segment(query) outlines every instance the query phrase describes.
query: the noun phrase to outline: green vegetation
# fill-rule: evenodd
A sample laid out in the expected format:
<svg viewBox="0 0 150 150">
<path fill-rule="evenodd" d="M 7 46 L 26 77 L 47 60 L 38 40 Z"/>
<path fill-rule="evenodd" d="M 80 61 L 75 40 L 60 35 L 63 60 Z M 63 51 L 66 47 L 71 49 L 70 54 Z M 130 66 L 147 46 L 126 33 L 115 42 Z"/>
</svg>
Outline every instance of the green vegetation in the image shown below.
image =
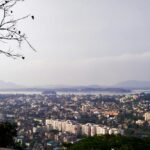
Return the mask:
<svg viewBox="0 0 150 150">
<path fill-rule="evenodd" d="M 102 135 L 104 136 L 99 136 L 89 137 L 79 141 L 73 144 L 63 145 L 65 146 L 70 150 L 149 150 L 150 148 L 150 137 L 143 138 L 131 137 L 124 136 L 118 135 Z"/>
<path fill-rule="evenodd" d="M 3 122 L 1 123 L 0 124 L 0 147 L 14 147 L 15 143 L 14 138 L 17 134 L 17 133 L 16 126 L 17 128 L 16 124 L 12 123 L 14 124 L 12 124 L 8 122 Z"/>
</svg>

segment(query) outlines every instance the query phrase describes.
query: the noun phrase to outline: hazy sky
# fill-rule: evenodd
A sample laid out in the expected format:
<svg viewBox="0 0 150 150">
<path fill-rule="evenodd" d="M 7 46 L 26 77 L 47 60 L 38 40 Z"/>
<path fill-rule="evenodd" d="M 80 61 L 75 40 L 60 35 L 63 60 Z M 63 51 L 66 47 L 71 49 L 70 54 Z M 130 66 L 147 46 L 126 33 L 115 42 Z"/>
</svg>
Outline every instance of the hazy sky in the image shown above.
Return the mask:
<svg viewBox="0 0 150 150">
<path fill-rule="evenodd" d="M 126 80 L 150 80 L 150 66 L 149 68 L 150 60 L 150 0 L 73 0 L 25 0 L 25 2 L 21 3 L 16 7 L 14 12 L 17 17 L 26 15 L 27 14 L 35 14 L 35 22 L 30 19 L 25 20 L 18 26 L 25 32 L 26 32 L 31 42 L 37 50 L 36 54 L 27 46 L 23 46 L 21 52 L 26 56 L 25 60 L 18 59 L 18 60 L 9 59 L 0 54 L 0 80 L 9 81 L 27 85 L 47 85 L 51 84 L 84 85 L 94 84 L 105 85 L 111 85 Z"/>
</svg>

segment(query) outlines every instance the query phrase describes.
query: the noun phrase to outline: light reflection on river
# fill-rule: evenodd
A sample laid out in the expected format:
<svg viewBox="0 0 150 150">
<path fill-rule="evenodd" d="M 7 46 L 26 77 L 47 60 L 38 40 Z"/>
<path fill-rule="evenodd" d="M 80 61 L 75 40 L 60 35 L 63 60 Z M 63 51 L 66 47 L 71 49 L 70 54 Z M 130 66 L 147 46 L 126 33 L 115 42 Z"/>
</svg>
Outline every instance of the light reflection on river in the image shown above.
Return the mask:
<svg viewBox="0 0 150 150">
<path fill-rule="evenodd" d="M 70 94 L 79 95 L 100 95 L 98 94 L 107 95 L 125 95 L 136 94 L 144 92 L 145 93 L 150 93 L 150 90 L 133 90 L 133 91 L 125 93 L 121 92 L 57 92 L 58 95 L 72 95 Z M 0 91 L 0 94 L 20 94 L 31 95 L 38 94 L 42 94 L 42 92 L 40 91 Z"/>
</svg>

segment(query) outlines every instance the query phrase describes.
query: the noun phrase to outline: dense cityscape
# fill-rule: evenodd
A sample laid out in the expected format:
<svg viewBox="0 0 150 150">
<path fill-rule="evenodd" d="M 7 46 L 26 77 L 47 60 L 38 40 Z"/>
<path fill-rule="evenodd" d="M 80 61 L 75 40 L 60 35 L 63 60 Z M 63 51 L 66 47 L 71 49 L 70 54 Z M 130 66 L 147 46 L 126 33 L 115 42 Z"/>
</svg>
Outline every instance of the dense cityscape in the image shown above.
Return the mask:
<svg viewBox="0 0 150 150">
<path fill-rule="evenodd" d="M 107 135 L 105 134 L 114 135 L 120 135 L 140 137 L 145 137 L 150 136 L 150 94 L 141 93 L 139 94 L 117 95 L 106 95 L 98 94 L 94 95 L 90 94 L 58 94 L 54 92 L 40 94 L 0 94 L 0 118 L 1 122 L 5 121 L 14 122 L 17 124 L 17 136 L 15 140 L 22 145 L 27 148 L 36 149 L 39 147 L 46 150 L 51 148 L 56 149 L 65 149 L 64 143 L 74 143 L 86 137 L 91 137 L 97 135 Z"/>
<path fill-rule="evenodd" d="M 150 23 L 149 19 L 150 13 L 150 0 L 126 0 L 122 1 L 118 0 L 94 0 L 34 0 L 0 0 L 0 101 L 0 150 L 150 150 L 150 71 L 148 67 L 150 63 Z"/>
</svg>

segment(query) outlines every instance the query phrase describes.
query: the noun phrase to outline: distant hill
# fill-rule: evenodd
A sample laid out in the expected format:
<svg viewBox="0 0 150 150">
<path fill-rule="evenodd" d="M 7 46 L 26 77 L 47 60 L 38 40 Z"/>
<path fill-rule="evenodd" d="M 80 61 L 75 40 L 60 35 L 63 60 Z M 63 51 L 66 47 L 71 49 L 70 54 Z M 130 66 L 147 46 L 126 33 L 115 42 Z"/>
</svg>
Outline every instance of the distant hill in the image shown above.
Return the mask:
<svg viewBox="0 0 150 150">
<path fill-rule="evenodd" d="M 73 86 L 69 85 L 45 85 L 47 86 L 35 87 L 35 89 L 49 90 L 53 90 L 59 92 L 116 92 L 114 93 L 121 92 L 130 92 L 130 90 L 121 88 L 113 87 L 104 86 L 96 85 L 71 85 Z"/>
<path fill-rule="evenodd" d="M 8 82 L 0 81 L 0 91 L 40 91 L 44 92 L 48 90 L 49 92 L 49 90 L 52 91 L 50 90 L 57 92 L 116 92 L 114 93 L 119 92 L 130 92 L 130 90 L 121 88 L 113 87 L 104 87 L 97 85 L 80 86 L 76 86 L 54 85 L 45 86 L 39 87 L 41 86 L 37 87 L 27 87 L 15 84 L 16 83 Z"/>
<path fill-rule="evenodd" d="M 113 87 L 127 88 L 140 89 L 145 89 L 150 88 L 150 81 L 143 81 L 131 80 L 127 80 L 129 81 L 125 81 L 118 84 Z"/>
<path fill-rule="evenodd" d="M 0 81 L 0 90 L 13 89 L 19 89 L 24 87 L 11 82 L 8 82 Z"/>
</svg>

